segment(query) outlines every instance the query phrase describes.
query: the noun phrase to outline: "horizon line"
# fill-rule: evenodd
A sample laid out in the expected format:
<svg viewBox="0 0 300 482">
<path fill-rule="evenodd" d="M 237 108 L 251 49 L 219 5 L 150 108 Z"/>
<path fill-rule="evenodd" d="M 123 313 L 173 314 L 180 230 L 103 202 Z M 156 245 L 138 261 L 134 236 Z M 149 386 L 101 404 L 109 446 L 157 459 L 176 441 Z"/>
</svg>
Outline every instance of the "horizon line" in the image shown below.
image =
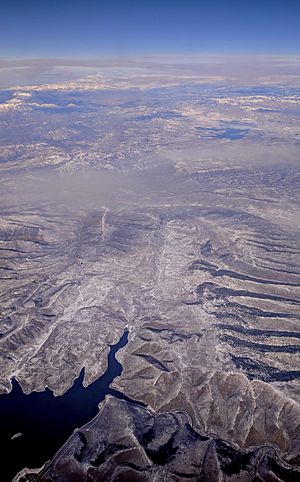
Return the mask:
<svg viewBox="0 0 300 482">
<path fill-rule="evenodd" d="M 251 58 L 269 58 L 273 59 L 282 58 L 287 58 L 300 59 L 300 52 L 289 53 L 247 52 L 216 52 L 163 52 L 159 53 L 151 52 L 144 53 L 120 54 L 103 54 L 92 56 L 79 55 L 77 56 L 69 56 L 65 55 L 61 56 L 9 56 L 0 56 L 0 64 L 2 62 L 11 64 L 23 62 L 49 63 L 54 62 L 94 62 L 106 60 L 138 60 L 170 57 L 171 58 L 213 58 L 231 58 L 235 59 L 244 57 Z"/>
</svg>

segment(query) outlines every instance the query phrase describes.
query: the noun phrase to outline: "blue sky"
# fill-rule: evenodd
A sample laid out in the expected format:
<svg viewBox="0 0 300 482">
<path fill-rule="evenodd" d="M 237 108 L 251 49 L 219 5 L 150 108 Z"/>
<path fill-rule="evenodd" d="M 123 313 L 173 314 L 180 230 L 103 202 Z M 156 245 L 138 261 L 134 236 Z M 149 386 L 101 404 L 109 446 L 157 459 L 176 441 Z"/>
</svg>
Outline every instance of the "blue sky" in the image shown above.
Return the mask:
<svg viewBox="0 0 300 482">
<path fill-rule="evenodd" d="M 0 58 L 47 57 L 89 57 L 154 53 L 281 53 L 300 53 L 300 0 L 206 0 L 81 0 L 0 0 Z"/>
</svg>

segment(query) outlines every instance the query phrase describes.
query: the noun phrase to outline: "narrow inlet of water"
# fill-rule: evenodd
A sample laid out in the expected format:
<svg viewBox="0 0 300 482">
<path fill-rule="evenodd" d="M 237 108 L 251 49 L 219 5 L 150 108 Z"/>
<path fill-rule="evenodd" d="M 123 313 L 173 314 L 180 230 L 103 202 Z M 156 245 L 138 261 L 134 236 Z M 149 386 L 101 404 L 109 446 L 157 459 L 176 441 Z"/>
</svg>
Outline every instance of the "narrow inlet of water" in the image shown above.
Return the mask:
<svg viewBox="0 0 300 482">
<path fill-rule="evenodd" d="M 0 435 L 1 447 L 0 451 L 1 465 L 1 482 L 11 482 L 12 478 L 24 467 L 35 468 L 42 466 L 46 461 L 51 459 L 55 453 L 73 432 L 75 428 L 79 428 L 95 416 L 98 411 L 98 405 L 109 393 L 120 398 L 128 399 L 115 390 L 111 390 L 109 386 L 115 378 L 121 374 L 122 366 L 115 358 L 115 353 L 128 343 L 128 331 L 125 331 L 117 344 L 111 346 L 108 358 L 108 368 L 102 376 L 86 388 L 82 384 L 84 377 L 84 369 L 82 369 L 80 375 L 74 382 L 73 386 L 63 396 L 55 397 L 52 391 L 47 389 L 43 392 L 34 392 L 28 395 L 24 394 L 16 379 L 12 379 L 13 389 L 9 394 L 0 395 Z M 16 434 L 23 434 L 15 438 L 11 438 Z"/>
</svg>

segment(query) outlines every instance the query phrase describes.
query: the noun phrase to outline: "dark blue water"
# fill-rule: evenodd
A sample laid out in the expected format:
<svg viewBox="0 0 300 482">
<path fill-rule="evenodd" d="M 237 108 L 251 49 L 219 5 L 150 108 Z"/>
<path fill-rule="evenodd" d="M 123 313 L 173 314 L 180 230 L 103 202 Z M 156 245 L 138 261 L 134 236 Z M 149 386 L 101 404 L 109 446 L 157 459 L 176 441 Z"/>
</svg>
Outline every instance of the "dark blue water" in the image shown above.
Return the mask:
<svg viewBox="0 0 300 482">
<path fill-rule="evenodd" d="M 245 136 L 248 131 L 247 129 L 230 128 L 226 128 L 223 132 L 218 133 L 215 137 L 215 138 L 224 139 L 236 140 L 241 139 Z"/>
<path fill-rule="evenodd" d="M 244 138 L 245 136 L 249 131 L 249 129 L 233 127 L 223 128 L 216 128 L 202 127 L 198 126 L 197 128 L 196 126 L 196 131 L 202 133 L 203 138 L 204 137 L 210 137 L 218 139 L 222 139 L 237 140 Z"/>
<path fill-rule="evenodd" d="M 97 414 L 99 402 L 103 400 L 106 394 L 111 394 L 120 398 L 129 399 L 115 390 L 111 390 L 109 386 L 114 379 L 122 373 L 122 367 L 115 357 L 116 351 L 125 346 L 128 340 L 128 331 L 125 331 L 119 342 L 111 347 L 108 357 L 108 367 L 104 375 L 86 388 L 83 387 L 84 369 L 83 369 L 71 388 L 63 395 L 55 398 L 52 391 L 48 389 L 40 393 L 34 392 L 28 395 L 24 394 L 16 380 L 12 380 L 13 388 L 11 392 L 0 396 L 0 467 L 1 473 L 0 478 L 1 482 L 11 481 L 12 477 L 24 467 L 35 468 L 39 467 L 49 460 L 77 427 L 84 425 Z M 13 440 L 10 439 L 14 434 L 22 432 L 22 436 Z"/>
</svg>

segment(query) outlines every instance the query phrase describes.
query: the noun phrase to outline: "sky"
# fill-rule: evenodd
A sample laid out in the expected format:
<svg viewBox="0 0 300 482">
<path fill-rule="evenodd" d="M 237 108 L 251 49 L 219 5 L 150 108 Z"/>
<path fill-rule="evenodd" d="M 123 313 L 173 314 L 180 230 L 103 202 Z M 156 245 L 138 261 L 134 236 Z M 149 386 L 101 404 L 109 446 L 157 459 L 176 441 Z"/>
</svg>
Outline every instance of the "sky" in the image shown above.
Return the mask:
<svg viewBox="0 0 300 482">
<path fill-rule="evenodd" d="M 201 53 L 247 53 L 300 54 L 300 0 L 127 0 L 0 0 L 0 58 L 75 57 L 126 56 L 134 54 Z"/>
</svg>

